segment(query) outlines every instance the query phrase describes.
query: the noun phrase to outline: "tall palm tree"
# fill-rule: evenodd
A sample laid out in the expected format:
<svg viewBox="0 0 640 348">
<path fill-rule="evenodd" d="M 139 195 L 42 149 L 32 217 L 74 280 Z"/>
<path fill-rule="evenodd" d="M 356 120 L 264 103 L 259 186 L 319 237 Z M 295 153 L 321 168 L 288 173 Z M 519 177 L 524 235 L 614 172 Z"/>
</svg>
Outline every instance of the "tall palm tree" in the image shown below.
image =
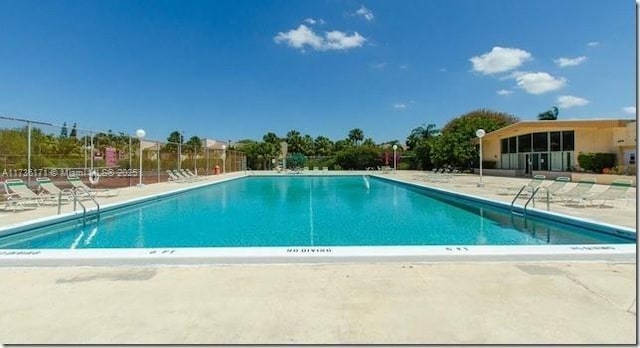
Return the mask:
<svg viewBox="0 0 640 348">
<path fill-rule="evenodd" d="M 319 156 L 327 156 L 331 154 L 332 152 L 333 145 L 332 141 L 328 138 L 323 136 L 318 136 L 314 141 L 315 154 Z"/>
<path fill-rule="evenodd" d="M 278 147 L 281 140 L 276 134 L 272 132 L 268 132 L 263 136 L 263 140 L 264 142 L 272 144 Z"/>
<path fill-rule="evenodd" d="M 364 134 L 362 130 L 358 128 L 357 128 L 350 130 L 348 134 L 348 139 L 354 143 L 357 147 L 359 141 L 362 141 L 364 138 Z"/>
<path fill-rule="evenodd" d="M 302 153 L 303 151 L 303 139 L 299 131 L 295 130 L 292 130 L 287 133 L 286 143 L 287 141 L 288 147 L 288 153 Z"/>
<path fill-rule="evenodd" d="M 415 150 L 415 149 L 421 141 L 426 140 L 435 136 L 441 131 L 437 129 L 435 124 L 427 124 L 429 125 L 424 125 L 413 129 L 408 137 L 407 136 L 406 144 L 411 150 Z"/>
</svg>

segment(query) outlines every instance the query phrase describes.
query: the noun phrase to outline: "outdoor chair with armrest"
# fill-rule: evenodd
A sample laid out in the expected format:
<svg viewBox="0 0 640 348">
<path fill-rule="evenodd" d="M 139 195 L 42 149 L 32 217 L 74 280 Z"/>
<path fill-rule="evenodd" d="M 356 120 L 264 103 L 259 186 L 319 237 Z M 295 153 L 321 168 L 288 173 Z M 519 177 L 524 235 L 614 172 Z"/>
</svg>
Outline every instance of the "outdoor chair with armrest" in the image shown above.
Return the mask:
<svg viewBox="0 0 640 348">
<path fill-rule="evenodd" d="M 118 190 L 104 189 L 95 189 L 91 188 L 82 182 L 80 178 L 76 176 L 68 176 L 67 179 L 73 186 L 75 191 L 79 193 L 87 193 L 93 196 L 100 197 L 111 197 L 116 196 L 120 193 Z"/>
<path fill-rule="evenodd" d="M 553 199 L 553 194 L 559 191 L 565 187 L 572 179 L 568 177 L 561 177 L 556 178 L 550 185 L 546 186 L 541 186 L 536 198 L 538 200 L 546 200 L 548 196 L 550 201 Z"/>
<path fill-rule="evenodd" d="M 7 200 L 19 201 L 23 205 L 34 205 L 38 206 L 43 205 L 58 205 L 58 198 L 56 195 L 48 194 L 37 194 L 30 189 L 22 179 L 7 179 L 4 183 L 5 189 L 7 193 Z"/>
<path fill-rule="evenodd" d="M 597 181 L 593 178 L 584 178 L 579 181 L 577 185 L 569 190 L 564 192 L 557 192 L 552 195 L 553 199 L 558 199 L 562 201 L 566 206 L 572 203 L 572 202 L 578 205 L 582 204 L 583 199 L 588 193 L 592 188 Z"/>
<path fill-rule="evenodd" d="M 582 198 L 589 201 L 590 205 L 594 205 L 592 201 L 602 201 L 598 206 L 600 208 L 607 206 L 605 202 L 611 201 L 611 207 L 613 207 L 613 201 L 617 199 L 627 199 L 628 204 L 628 199 L 627 194 L 633 183 L 632 180 L 626 179 L 615 179 L 609 186 L 605 191 L 599 192 L 589 192 L 584 196 Z"/>
<path fill-rule="evenodd" d="M 536 188 L 542 184 L 546 177 L 545 175 L 534 175 L 526 185 L 520 186 L 505 187 L 500 189 L 497 194 L 502 195 L 514 195 L 518 193 L 524 187 L 526 188 L 522 192 L 521 197 L 525 197 L 532 193 Z"/>
</svg>

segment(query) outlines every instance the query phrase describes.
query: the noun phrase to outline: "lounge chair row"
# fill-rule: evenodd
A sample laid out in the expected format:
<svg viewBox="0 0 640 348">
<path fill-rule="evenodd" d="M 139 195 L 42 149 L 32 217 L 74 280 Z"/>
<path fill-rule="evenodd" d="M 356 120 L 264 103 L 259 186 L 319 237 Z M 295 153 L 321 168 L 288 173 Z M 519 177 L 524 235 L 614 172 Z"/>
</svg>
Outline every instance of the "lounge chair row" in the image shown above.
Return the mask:
<svg viewBox="0 0 640 348">
<path fill-rule="evenodd" d="M 169 182 L 183 183 L 184 182 L 191 182 L 198 181 L 206 179 L 195 174 L 189 169 L 181 169 L 179 170 L 166 170 L 169 177 Z"/>
<path fill-rule="evenodd" d="M 43 205 L 58 205 L 59 203 L 66 204 L 72 200 L 72 196 L 82 200 L 89 199 L 92 197 L 112 197 L 117 195 L 120 191 L 108 189 L 93 189 L 84 184 L 79 177 L 68 177 L 68 182 L 72 185 L 73 189 L 60 189 L 48 178 L 36 178 L 38 185 L 38 193 L 31 190 L 22 179 L 6 179 L 2 184 L 6 193 L 0 207 L 1 210 L 13 210 L 11 211 L 34 209 Z"/>
<path fill-rule="evenodd" d="M 627 199 L 627 193 L 633 184 L 632 180 L 624 179 L 616 179 L 609 185 L 605 191 L 596 192 L 591 189 L 596 184 L 596 180 L 592 178 L 582 178 L 574 187 L 567 189 L 567 184 L 572 180 L 568 177 L 557 177 L 550 185 L 544 186 L 542 184 L 546 177 L 543 175 L 535 175 L 525 186 L 519 197 L 529 197 L 539 186 L 542 190 L 536 195 L 536 199 L 544 201 L 558 201 L 566 205 L 586 205 L 586 201 L 592 206 L 605 207 L 609 201 L 612 205 L 614 200 L 619 199 Z M 498 194 L 504 194 L 513 195 L 518 193 L 523 187 L 510 187 L 501 190 Z M 593 203 L 598 202 L 598 204 Z"/>
</svg>

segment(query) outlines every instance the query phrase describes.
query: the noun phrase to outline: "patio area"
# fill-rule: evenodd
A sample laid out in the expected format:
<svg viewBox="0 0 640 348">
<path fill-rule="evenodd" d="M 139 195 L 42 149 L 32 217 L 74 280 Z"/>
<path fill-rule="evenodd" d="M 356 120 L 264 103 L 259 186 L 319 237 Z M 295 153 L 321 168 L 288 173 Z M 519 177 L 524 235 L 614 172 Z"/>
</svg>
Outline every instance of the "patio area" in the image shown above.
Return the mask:
<svg viewBox="0 0 640 348">
<path fill-rule="evenodd" d="M 155 266 L 0 268 L 0 338 L 3 343 L 60 344 L 88 343 L 127 344 L 196 344 L 200 343 L 235 344 L 269 343 L 278 344 L 310 343 L 315 344 L 381 343 L 386 344 L 635 344 L 637 340 L 636 261 L 623 262 L 584 261 L 532 262 L 359 262 L 295 264 L 223 264 L 192 266 Z M 523 185 L 528 179 L 484 177 L 484 187 L 477 187 L 478 175 L 457 175 L 447 182 L 424 182 L 422 172 L 399 172 L 379 175 L 507 202 L 514 197 L 497 195 L 499 187 Z M 576 207 L 552 203 L 550 211 L 636 229 L 636 188 L 631 188 L 628 199 L 615 201 L 614 208 Z M 161 183 L 140 188 L 123 188 L 117 197 L 100 199 L 101 204 L 121 202 L 145 194 L 159 194 L 168 190 L 200 184 Z M 26 212 L 1 212 L 0 227 L 57 214 L 56 208 L 48 207 Z M 244 175 L 243 172 L 210 177 L 208 182 Z M 538 209 L 547 209 L 538 202 Z"/>
</svg>

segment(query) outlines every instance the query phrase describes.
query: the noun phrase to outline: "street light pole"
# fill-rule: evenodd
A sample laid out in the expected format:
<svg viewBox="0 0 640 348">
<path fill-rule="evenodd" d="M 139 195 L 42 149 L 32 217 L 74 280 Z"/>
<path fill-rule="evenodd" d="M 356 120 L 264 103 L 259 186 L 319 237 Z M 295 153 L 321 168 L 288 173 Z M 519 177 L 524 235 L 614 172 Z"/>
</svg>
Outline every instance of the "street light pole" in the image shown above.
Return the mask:
<svg viewBox="0 0 640 348">
<path fill-rule="evenodd" d="M 226 145 L 222 145 L 223 155 L 222 153 L 223 169 L 223 174 L 227 173 L 226 172 Z"/>
<path fill-rule="evenodd" d="M 396 152 L 398 147 L 397 144 L 394 144 L 392 148 L 393 148 L 394 160 L 394 173 L 397 172 L 397 161 Z"/>
<path fill-rule="evenodd" d="M 142 158 L 143 152 L 142 141 L 146 133 L 143 129 L 138 129 L 136 132 L 136 136 L 139 140 L 140 153 L 139 156 L 140 157 L 139 164 L 139 183 L 137 187 L 141 188 L 145 185 L 142 182 Z"/>
<path fill-rule="evenodd" d="M 483 158 L 482 139 L 486 133 L 484 129 L 478 129 L 476 132 L 476 136 L 480 137 L 479 138 L 479 145 L 480 143 L 479 150 L 479 161 L 480 161 L 479 165 L 479 169 L 480 179 L 478 185 L 477 183 L 477 187 L 484 187 L 483 178 Z"/>
</svg>

